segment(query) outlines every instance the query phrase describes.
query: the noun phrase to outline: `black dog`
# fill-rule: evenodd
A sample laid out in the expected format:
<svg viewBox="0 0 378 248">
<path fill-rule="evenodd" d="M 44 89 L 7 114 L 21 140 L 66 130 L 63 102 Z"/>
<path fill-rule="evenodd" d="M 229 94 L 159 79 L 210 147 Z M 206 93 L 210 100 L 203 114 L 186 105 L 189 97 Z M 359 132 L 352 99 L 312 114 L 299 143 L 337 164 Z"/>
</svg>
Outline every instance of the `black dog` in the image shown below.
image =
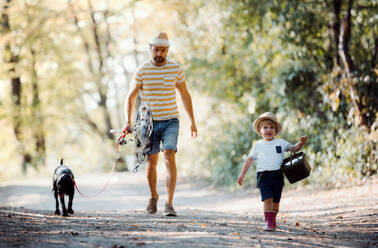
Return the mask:
<svg viewBox="0 0 378 248">
<path fill-rule="evenodd" d="M 74 212 L 72 208 L 72 204 L 74 196 L 75 189 L 74 188 L 75 184 L 74 180 L 74 176 L 72 172 L 67 166 L 63 165 L 63 160 L 62 158 L 60 165 L 55 169 L 53 177 L 53 188 L 54 194 L 56 201 L 56 209 L 55 213 L 56 215 L 60 215 L 58 196 L 59 194 L 60 201 L 62 206 L 63 216 L 68 216 L 68 213 L 73 214 L 74 214 Z M 68 206 L 68 210 L 67 208 L 66 210 L 64 196 L 68 195 L 69 199 Z"/>
</svg>

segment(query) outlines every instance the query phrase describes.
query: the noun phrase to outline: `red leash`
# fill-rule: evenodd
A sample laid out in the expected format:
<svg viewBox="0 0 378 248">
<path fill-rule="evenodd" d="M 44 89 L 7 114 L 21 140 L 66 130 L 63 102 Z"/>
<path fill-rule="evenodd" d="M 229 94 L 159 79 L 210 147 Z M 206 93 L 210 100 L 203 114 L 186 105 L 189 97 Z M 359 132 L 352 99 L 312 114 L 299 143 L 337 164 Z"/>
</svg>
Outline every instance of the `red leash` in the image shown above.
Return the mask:
<svg viewBox="0 0 378 248">
<path fill-rule="evenodd" d="M 76 188 L 76 189 L 80 195 L 86 198 L 96 197 L 97 196 L 101 194 L 105 189 L 108 185 L 113 174 L 115 167 L 117 163 L 117 158 L 119 154 L 118 155 L 119 142 L 125 138 L 126 134 L 130 132 L 128 129 L 123 129 L 122 132 L 121 136 L 117 139 L 115 155 L 115 158 L 113 164 L 112 170 L 110 176 L 109 176 L 107 181 L 103 188 L 97 193 L 95 195 L 91 196 L 87 196 L 80 192 L 80 190 L 79 190 L 75 180 L 74 179 L 74 184 Z"/>
</svg>

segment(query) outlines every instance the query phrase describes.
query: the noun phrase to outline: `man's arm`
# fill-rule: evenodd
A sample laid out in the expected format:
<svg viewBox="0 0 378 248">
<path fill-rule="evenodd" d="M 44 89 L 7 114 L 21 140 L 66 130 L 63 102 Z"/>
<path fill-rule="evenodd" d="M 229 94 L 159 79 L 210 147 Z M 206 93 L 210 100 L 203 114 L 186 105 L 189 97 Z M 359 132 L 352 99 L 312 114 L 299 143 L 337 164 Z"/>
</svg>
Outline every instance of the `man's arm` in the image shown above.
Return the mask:
<svg viewBox="0 0 378 248">
<path fill-rule="evenodd" d="M 185 80 L 184 82 L 176 83 L 176 88 L 177 88 L 179 92 L 186 111 L 191 121 L 191 136 L 194 138 L 198 137 L 197 136 L 197 129 L 194 117 L 192 102 L 192 99 L 190 94 L 186 86 Z"/>
<path fill-rule="evenodd" d="M 135 84 L 134 82 L 134 85 L 130 91 L 125 101 L 125 122 L 126 120 L 125 128 L 127 128 L 131 127 L 132 123 L 131 124 L 132 119 L 133 111 L 135 107 L 135 101 L 141 87 L 141 85 L 139 84 Z"/>
</svg>

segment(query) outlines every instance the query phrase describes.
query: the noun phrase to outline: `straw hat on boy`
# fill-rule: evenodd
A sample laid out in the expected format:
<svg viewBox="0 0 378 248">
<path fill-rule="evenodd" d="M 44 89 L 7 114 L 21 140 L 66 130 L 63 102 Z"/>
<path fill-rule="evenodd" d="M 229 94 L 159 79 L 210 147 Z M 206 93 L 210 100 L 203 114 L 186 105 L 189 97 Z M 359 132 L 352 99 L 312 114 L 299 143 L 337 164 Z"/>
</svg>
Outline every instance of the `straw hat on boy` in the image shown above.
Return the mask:
<svg viewBox="0 0 378 248">
<path fill-rule="evenodd" d="M 266 112 L 262 114 L 254 121 L 254 123 L 253 124 L 256 132 L 260 135 L 261 135 L 260 129 L 260 125 L 262 121 L 267 120 L 269 120 L 275 123 L 277 130 L 277 134 L 281 131 L 282 127 L 280 123 L 278 121 L 275 115 L 271 112 Z"/>
<path fill-rule="evenodd" d="M 163 32 L 159 32 L 149 41 L 149 45 L 158 46 L 164 46 L 168 47 L 170 46 L 170 42 L 169 42 L 167 33 Z"/>
</svg>

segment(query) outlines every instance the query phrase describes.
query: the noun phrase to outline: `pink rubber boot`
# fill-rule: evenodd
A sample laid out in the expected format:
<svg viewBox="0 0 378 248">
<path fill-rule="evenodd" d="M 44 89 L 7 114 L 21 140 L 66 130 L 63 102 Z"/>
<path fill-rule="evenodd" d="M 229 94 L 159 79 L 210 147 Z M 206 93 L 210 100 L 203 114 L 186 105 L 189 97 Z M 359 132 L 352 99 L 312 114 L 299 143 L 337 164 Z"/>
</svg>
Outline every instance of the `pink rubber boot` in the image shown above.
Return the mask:
<svg viewBox="0 0 378 248">
<path fill-rule="evenodd" d="M 278 211 L 274 211 L 273 214 L 273 229 L 276 230 L 277 226 L 276 222 L 276 218 L 278 213 Z"/>
<path fill-rule="evenodd" d="M 272 211 L 267 211 L 269 212 L 264 212 L 265 219 L 266 225 L 264 229 L 266 231 L 273 231 L 275 230 L 274 225 L 274 212 Z"/>
</svg>

